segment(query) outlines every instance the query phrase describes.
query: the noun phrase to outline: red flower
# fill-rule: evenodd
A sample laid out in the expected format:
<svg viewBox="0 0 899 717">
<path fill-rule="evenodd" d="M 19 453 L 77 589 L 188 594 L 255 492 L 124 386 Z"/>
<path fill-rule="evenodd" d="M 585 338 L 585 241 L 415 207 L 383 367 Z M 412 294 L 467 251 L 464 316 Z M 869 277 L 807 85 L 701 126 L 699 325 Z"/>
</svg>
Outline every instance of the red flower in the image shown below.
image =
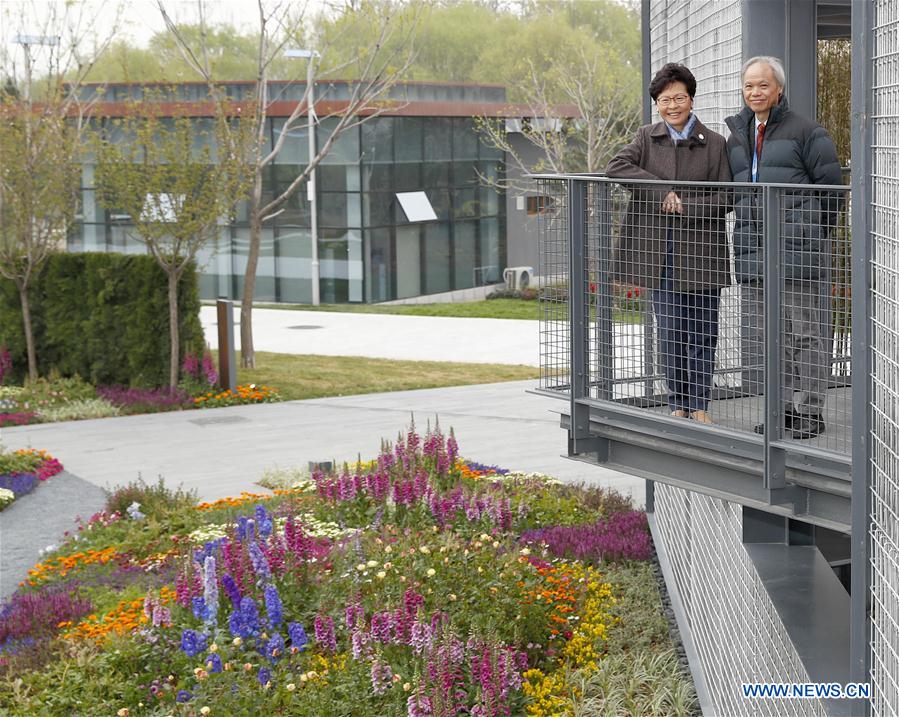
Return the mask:
<svg viewBox="0 0 899 717">
<path fill-rule="evenodd" d="M 632 298 L 632 291 L 630 290 L 628 290 L 626 294 L 626 295 L 628 299 Z"/>
<path fill-rule="evenodd" d="M 639 297 L 640 295 L 640 289 L 639 287 L 635 287 L 634 290 L 635 296 Z"/>
<path fill-rule="evenodd" d="M 589 289 L 591 293 L 595 293 L 597 288 L 597 284 L 594 282 L 590 282 L 589 285 Z"/>
</svg>

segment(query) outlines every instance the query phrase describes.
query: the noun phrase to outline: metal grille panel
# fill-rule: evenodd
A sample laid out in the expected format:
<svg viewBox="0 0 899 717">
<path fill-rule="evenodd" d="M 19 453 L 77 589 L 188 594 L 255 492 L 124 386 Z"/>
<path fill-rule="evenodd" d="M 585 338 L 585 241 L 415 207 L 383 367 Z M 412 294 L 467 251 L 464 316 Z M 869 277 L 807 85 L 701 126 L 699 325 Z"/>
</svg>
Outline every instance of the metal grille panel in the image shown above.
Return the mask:
<svg viewBox="0 0 899 717">
<path fill-rule="evenodd" d="M 538 214 L 539 250 L 539 274 L 541 278 L 539 326 L 540 336 L 540 388 L 567 393 L 570 386 L 570 335 L 568 289 L 569 270 L 568 189 L 566 180 L 539 180 L 539 194 L 545 197 L 542 211 Z"/>
<path fill-rule="evenodd" d="M 899 716 L 899 551 L 899 387 L 899 199 L 899 0 L 876 0 L 874 4 L 872 49 L 873 111 L 871 127 L 872 147 L 872 206 L 871 229 L 872 255 L 871 334 L 872 368 L 871 519 L 871 673 L 873 714 L 888 716 Z"/>
<path fill-rule="evenodd" d="M 784 717 L 825 714 L 822 703 L 811 700 L 750 700 L 741 697 L 742 682 L 808 682 L 808 675 L 742 543 L 742 514 L 740 505 L 661 484 L 655 484 L 655 539 L 664 543 L 702 667 L 715 714 Z"/>
</svg>

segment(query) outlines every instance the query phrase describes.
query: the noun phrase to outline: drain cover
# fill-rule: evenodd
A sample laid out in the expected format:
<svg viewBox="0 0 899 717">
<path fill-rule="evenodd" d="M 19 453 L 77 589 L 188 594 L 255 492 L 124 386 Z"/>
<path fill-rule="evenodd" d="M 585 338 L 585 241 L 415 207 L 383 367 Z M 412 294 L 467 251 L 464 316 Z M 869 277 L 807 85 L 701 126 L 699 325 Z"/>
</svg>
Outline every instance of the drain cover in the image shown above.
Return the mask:
<svg viewBox="0 0 899 717">
<path fill-rule="evenodd" d="M 295 325 L 293 326 L 288 326 L 287 329 L 298 330 L 309 330 L 320 329 L 324 326 L 316 325 Z"/>
</svg>

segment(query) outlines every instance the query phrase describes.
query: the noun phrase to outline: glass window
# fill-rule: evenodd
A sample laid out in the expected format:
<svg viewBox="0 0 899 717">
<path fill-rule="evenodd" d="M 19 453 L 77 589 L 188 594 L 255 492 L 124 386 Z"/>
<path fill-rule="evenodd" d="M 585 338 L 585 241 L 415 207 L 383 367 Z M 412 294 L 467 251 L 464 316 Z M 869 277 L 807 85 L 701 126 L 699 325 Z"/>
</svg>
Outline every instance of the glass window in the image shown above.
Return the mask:
<svg viewBox="0 0 899 717">
<path fill-rule="evenodd" d="M 277 258 L 276 262 L 277 274 L 277 293 L 280 301 L 300 303 L 310 303 L 312 299 L 311 282 L 311 234 L 309 229 L 280 229 L 278 233 Z"/>
<path fill-rule="evenodd" d="M 392 175 L 392 166 L 389 164 L 362 165 L 362 179 L 364 191 L 380 191 L 387 192 L 392 191 L 393 186 Z"/>
<path fill-rule="evenodd" d="M 396 298 L 392 290 L 393 268 L 393 253 L 390 229 L 367 230 L 365 234 L 368 247 L 367 285 L 367 301 L 372 302 L 378 302 L 390 300 Z"/>
<path fill-rule="evenodd" d="M 320 193 L 318 200 L 318 217 L 320 226 L 325 227 L 347 227 L 347 195 L 342 193 Z"/>
<path fill-rule="evenodd" d="M 356 164 L 360 158 L 359 129 L 358 126 L 343 130 L 337 138 L 329 151 L 322 160 L 322 164 Z M 335 116 L 321 121 L 316 130 L 317 147 L 320 150 L 337 127 L 339 120 Z"/>
<path fill-rule="evenodd" d="M 290 130 L 282 148 L 274 160 L 275 165 L 281 164 L 306 165 L 308 161 L 308 126 L 302 123 L 298 125 L 296 123 Z M 271 122 L 273 141 L 278 142 L 283 131 L 287 118 L 271 118 Z M 268 153 L 272 149 L 268 147 L 264 150 Z"/>
<path fill-rule="evenodd" d="M 428 190 L 426 194 L 431 203 L 438 220 L 447 221 L 450 219 L 450 191 L 446 190 Z"/>
<path fill-rule="evenodd" d="M 456 222 L 453 227 L 454 240 L 453 249 L 455 275 L 453 289 L 462 289 L 476 286 L 475 267 L 477 263 L 476 243 L 477 233 L 477 226 L 475 222 Z"/>
<path fill-rule="evenodd" d="M 363 215 L 363 219 L 365 227 L 388 226 L 395 223 L 396 203 L 394 194 L 390 193 L 365 193 L 362 195 Z"/>
<path fill-rule="evenodd" d="M 396 228 L 396 272 L 397 298 L 404 298 L 421 294 L 421 231 L 419 226 L 407 226 Z"/>
<path fill-rule="evenodd" d="M 451 165 L 449 162 L 429 162 L 422 165 L 423 174 L 422 189 L 427 190 L 437 188 L 442 188 L 451 186 L 451 177 L 450 179 Z"/>
<path fill-rule="evenodd" d="M 502 273 L 500 240 L 498 219 L 494 218 L 480 220 L 480 250 L 481 284 L 498 283 L 501 279 Z"/>
<path fill-rule="evenodd" d="M 458 187 L 473 186 L 481 185 L 481 180 L 478 173 L 479 165 L 477 162 L 467 161 L 453 163 L 454 179 L 454 186 Z"/>
<path fill-rule="evenodd" d="M 450 243 L 448 225 L 432 223 L 425 226 L 424 258 L 425 292 L 429 294 L 448 291 L 452 289 L 450 270 Z"/>
<path fill-rule="evenodd" d="M 479 193 L 477 187 L 467 187 L 469 188 L 455 189 L 453 192 L 453 212 L 455 218 L 466 218 L 479 216 L 480 210 Z"/>
<path fill-rule="evenodd" d="M 395 136 L 396 158 L 397 162 L 406 161 L 421 161 L 423 154 L 422 142 L 423 136 L 424 120 L 420 118 L 401 117 L 395 119 Z"/>
<path fill-rule="evenodd" d="M 275 289 L 274 240 L 272 227 L 263 227 L 261 240 L 259 260 L 257 268 L 254 296 L 257 301 L 276 301 Z M 235 227 L 233 245 L 234 249 L 234 273 L 242 279 L 246 269 L 250 238 L 250 227 Z"/>
<path fill-rule="evenodd" d="M 399 162 L 394 165 L 395 188 L 397 192 L 412 191 L 420 191 L 423 187 L 422 181 L 421 166 L 419 162 Z"/>
<path fill-rule="evenodd" d="M 462 159 L 476 160 L 478 156 L 478 136 L 474 121 L 467 118 L 454 118 L 453 123 L 454 134 L 453 143 L 453 158 L 457 160 Z"/>
<path fill-rule="evenodd" d="M 392 162 L 393 156 L 392 118 L 380 117 L 366 122 L 361 125 L 362 145 L 361 155 L 363 163 L 368 164 Z"/>
<path fill-rule="evenodd" d="M 322 229 L 319 239 L 320 281 L 320 298 L 323 303 L 343 303 L 348 301 L 348 244 L 346 230 L 334 230 Z"/>
<path fill-rule="evenodd" d="M 346 166 L 336 165 L 319 165 L 316 172 L 316 179 L 318 187 L 320 191 L 326 191 L 343 192 L 347 190 L 347 175 L 350 168 Z"/>
<path fill-rule="evenodd" d="M 424 145 L 424 156 L 425 160 L 452 160 L 451 144 L 452 136 L 452 126 L 450 118 L 427 118 L 426 133 L 427 140 Z"/>
</svg>

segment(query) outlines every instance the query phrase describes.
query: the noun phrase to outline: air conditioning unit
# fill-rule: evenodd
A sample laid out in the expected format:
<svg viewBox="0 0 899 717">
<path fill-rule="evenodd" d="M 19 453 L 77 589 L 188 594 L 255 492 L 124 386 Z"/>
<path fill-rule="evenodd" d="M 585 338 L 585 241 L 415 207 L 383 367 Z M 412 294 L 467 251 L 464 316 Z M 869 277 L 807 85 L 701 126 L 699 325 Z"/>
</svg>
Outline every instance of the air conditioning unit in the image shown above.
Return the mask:
<svg viewBox="0 0 899 717">
<path fill-rule="evenodd" d="M 533 268 L 528 266 L 521 266 L 519 267 L 508 267 L 503 272 L 503 278 L 508 289 L 513 290 L 522 290 L 528 287 L 533 282 Z"/>
</svg>

